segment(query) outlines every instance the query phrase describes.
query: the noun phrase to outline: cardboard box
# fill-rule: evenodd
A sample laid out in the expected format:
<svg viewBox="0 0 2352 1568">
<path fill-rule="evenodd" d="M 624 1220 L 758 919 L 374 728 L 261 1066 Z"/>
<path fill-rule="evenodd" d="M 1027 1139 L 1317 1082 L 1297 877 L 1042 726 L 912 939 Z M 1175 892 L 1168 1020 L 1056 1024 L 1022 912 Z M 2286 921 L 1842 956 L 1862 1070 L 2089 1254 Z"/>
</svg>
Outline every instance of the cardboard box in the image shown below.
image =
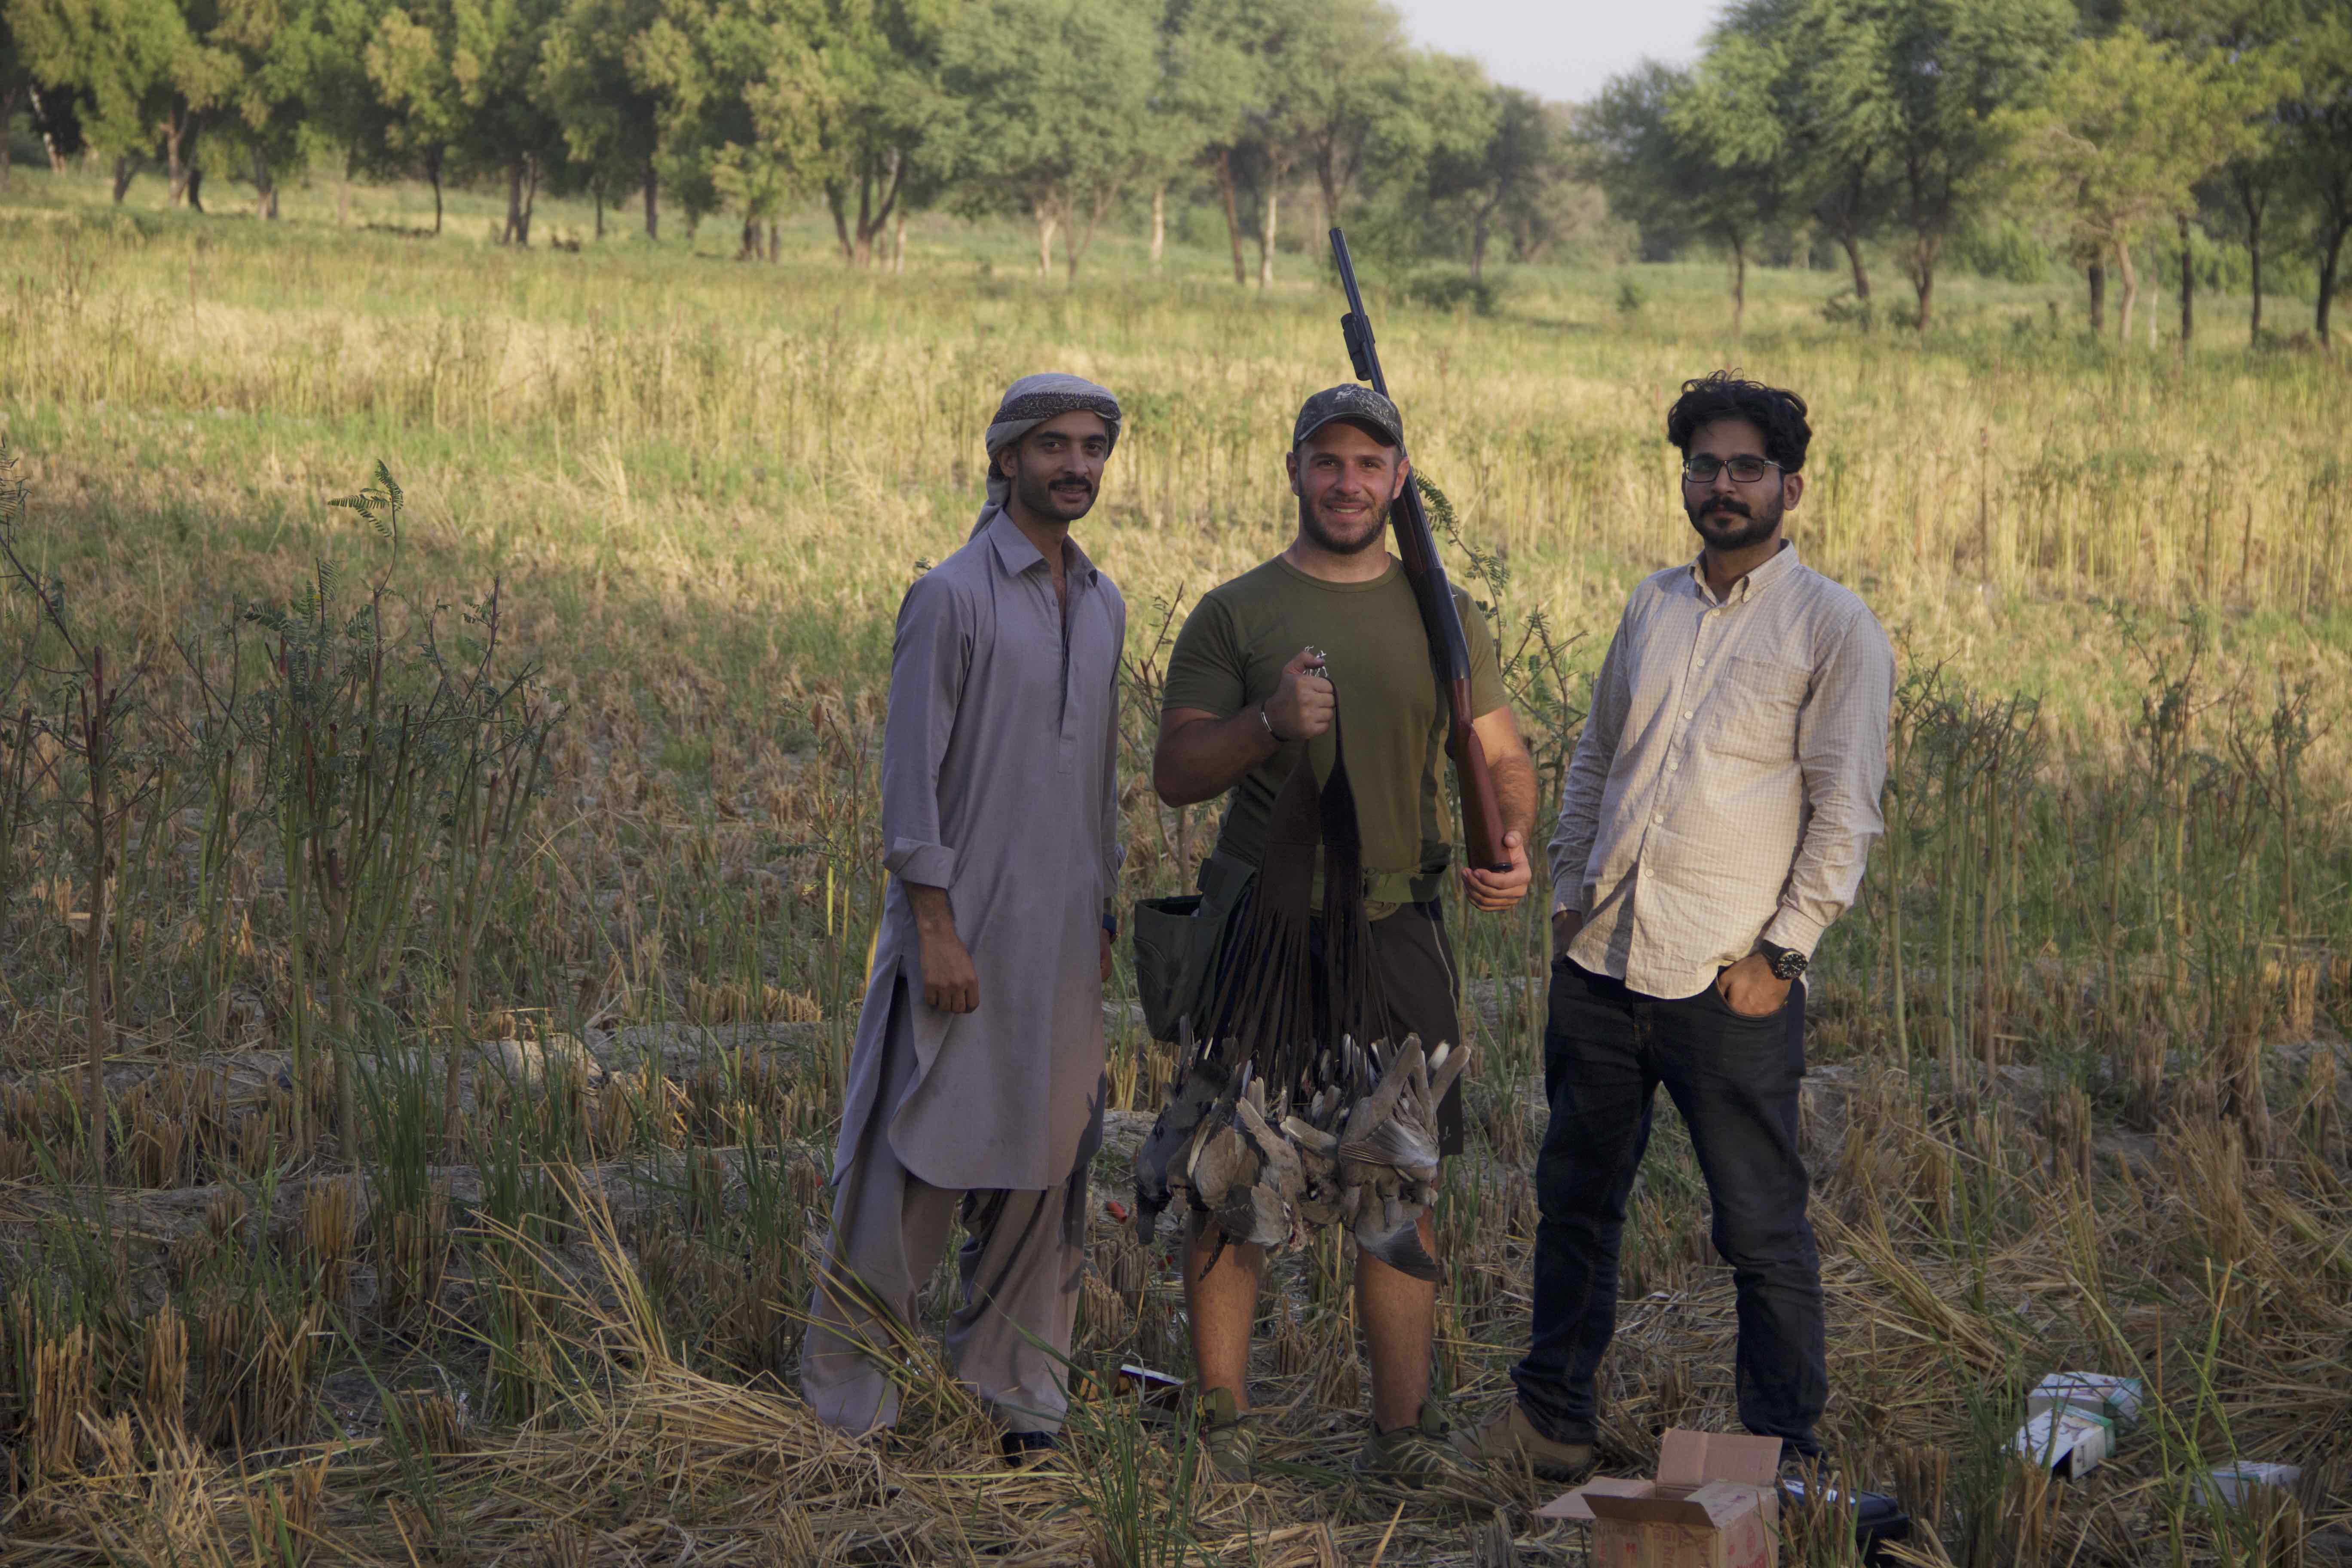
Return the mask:
<svg viewBox="0 0 2352 1568">
<path fill-rule="evenodd" d="M 2236 1506 L 2245 1501 L 2256 1488 L 2270 1487 L 2291 1491 L 2298 1486 L 2303 1473 L 2299 1467 L 2275 1463 L 2239 1461 L 2211 1469 L 2191 1482 L 2192 1499 L 2201 1506 Z"/>
<path fill-rule="evenodd" d="M 1664 1435 L 1656 1479 L 1597 1478 L 1538 1510 L 1538 1517 L 1588 1521 L 1592 1525 L 1591 1568 L 1778 1568 L 1780 1497 L 1776 1482 L 1782 1442 L 1778 1438 L 1672 1429 Z"/>
<path fill-rule="evenodd" d="M 2057 1477 L 2072 1479 L 2086 1474 L 2112 1453 L 2114 1425 L 2108 1418 L 2064 1404 L 2032 1415 L 2012 1441 L 2016 1453 L 2050 1469 Z"/>
<path fill-rule="evenodd" d="M 2027 1415 L 2033 1417 L 2053 1410 L 2073 1410 L 2106 1420 L 2113 1433 L 2127 1431 L 2137 1422 L 2144 1398 L 2141 1380 L 2097 1373 L 2053 1372 L 2043 1378 L 2028 1394 Z"/>
</svg>

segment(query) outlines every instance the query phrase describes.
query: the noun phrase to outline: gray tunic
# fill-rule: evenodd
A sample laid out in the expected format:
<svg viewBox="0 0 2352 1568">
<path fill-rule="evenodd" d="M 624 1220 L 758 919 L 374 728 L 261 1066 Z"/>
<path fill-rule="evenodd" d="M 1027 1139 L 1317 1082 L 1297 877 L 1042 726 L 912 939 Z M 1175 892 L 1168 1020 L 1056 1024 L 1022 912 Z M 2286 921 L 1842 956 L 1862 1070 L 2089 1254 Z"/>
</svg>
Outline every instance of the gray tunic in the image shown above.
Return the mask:
<svg viewBox="0 0 2352 1568">
<path fill-rule="evenodd" d="M 892 877 L 853 1057 L 835 1175 L 849 1172 L 881 1086 L 893 995 L 911 1011 L 915 1079 L 879 1121 L 899 1162 L 921 1181 L 947 1190 L 1056 1188 L 1068 1178 L 1083 1136 L 1099 1116 L 1104 1050 L 1097 932 L 1121 857 L 1116 827 L 1117 684 L 1126 612 L 1116 585 L 1070 543 L 1066 623 L 1045 560 L 1002 511 L 980 523 L 968 543 L 911 585 L 898 616 L 881 776 L 885 863 Z M 924 1004 L 920 952 L 904 882 L 943 886 L 978 976 L 978 1009 L 957 1016 Z"/>
</svg>

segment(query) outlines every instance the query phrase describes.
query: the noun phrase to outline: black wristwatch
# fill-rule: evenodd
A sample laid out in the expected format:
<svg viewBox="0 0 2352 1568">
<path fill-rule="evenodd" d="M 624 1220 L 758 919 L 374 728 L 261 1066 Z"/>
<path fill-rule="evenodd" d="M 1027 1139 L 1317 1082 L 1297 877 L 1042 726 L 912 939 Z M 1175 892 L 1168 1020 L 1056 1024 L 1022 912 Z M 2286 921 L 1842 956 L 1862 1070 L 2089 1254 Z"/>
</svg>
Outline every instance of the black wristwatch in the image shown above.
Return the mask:
<svg viewBox="0 0 2352 1568">
<path fill-rule="evenodd" d="M 1756 950 L 1767 958 L 1771 971 L 1777 978 L 1792 983 L 1803 975 L 1809 965 L 1809 957 L 1803 952 L 1759 939 Z"/>
</svg>

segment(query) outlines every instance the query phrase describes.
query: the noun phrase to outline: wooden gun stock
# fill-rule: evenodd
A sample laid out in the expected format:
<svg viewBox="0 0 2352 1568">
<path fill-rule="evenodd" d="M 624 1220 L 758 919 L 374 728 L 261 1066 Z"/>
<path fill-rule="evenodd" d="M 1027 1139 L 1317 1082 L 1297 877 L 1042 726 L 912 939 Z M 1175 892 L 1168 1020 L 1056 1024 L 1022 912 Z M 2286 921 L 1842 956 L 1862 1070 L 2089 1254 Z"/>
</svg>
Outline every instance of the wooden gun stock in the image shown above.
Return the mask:
<svg viewBox="0 0 2352 1568">
<path fill-rule="evenodd" d="M 1465 675 L 1448 680 L 1449 731 L 1446 750 L 1454 765 L 1466 863 L 1475 868 L 1499 872 L 1509 870 L 1510 860 L 1502 842 L 1501 813 L 1491 772 L 1482 745 L 1472 725 L 1470 681 Z"/>
</svg>

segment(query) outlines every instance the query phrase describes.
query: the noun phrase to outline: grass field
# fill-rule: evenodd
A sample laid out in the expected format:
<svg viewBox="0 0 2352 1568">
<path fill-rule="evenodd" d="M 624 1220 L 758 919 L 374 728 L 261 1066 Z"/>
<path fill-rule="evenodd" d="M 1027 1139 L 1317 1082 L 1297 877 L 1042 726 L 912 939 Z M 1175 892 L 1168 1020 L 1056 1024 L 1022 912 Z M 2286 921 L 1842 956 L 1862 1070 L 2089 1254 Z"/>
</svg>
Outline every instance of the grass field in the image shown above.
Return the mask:
<svg viewBox="0 0 2352 1568">
<path fill-rule="evenodd" d="M 1014 374 L 1066 367 L 1115 387 L 1129 421 L 1084 541 L 1131 604 L 1128 891 L 1183 889 L 1214 816 L 1160 810 L 1143 780 L 1168 618 L 1287 537 L 1280 454 L 1299 397 L 1344 375 L 1336 291 L 1305 254 L 1270 293 L 1232 286 L 1222 252 L 1175 247 L 1156 277 L 1129 237 L 1106 241 L 1075 286 L 1034 278 L 1023 237 L 923 219 L 901 276 L 847 272 L 803 221 L 779 264 L 734 261 L 732 231 L 517 251 L 484 245 L 479 198 L 460 198 L 440 239 L 385 231 L 430 212 L 417 191 L 289 192 L 284 222 L 108 208 L 101 182 L 23 171 L 0 208 L 0 426 L 25 502 L 9 537 L 26 574 L 0 608 L 0 1430 L 7 1491 L 0 1563 L 1576 1563 L 1583 1548 L 1529 1477 L 1400 1500 L 1346 1476 L 1365 1399 L 1338 1251 L 1289 1258 L 1265 1304 L 1259 1369 L 1279 1472 L 1260 1489 L 1178 1486 L 1184 1440 L 1115 1398 L 1081 1402 L 1073 1471 L 1008 1479 L 953 1384 L 916 1371 L 911 1458 L 881 1459 L 814 1429 L 787 1390 L 880 870 L 872 783 L 893 609 L 908 579 L 961 542 L 979 500 L 982 426 Z M 1511 268 L 1486 314 L 1365 266 L 1415 457 L 1459 514 L 1454 567 L 1490 609 L 1550 793 L 1624 589 L 1688 550 L 1660 418 L 1680 379 L 1727 363 L 1803 393 L 1818 431 L 1799 545 L 1869 599 L 1904 650 L 1887 843 L 1819 963 L 1806 1121 L 1832 1304 L 1832 1443 L 1864 1484 L 1901 1487 L 1927 1563 L 2264 1563 L 2352 1556 L 2352 1194 L 2342 1021 L 2352 1012 L 2351 479 L 2342 359 L 2244 348 L 2235 303 L 2208 299 L 2192 352 L 2084 340 L 2073 287 L 1951 279 L 1929 338 L 1826 321 L 1834 274 L 1758 273 L 1738 342 L 1715 266 Z M 1489 1409 L 1524 1332 L 1541 1015 L 1541 904 L 1504 921 L 1455 917 L 1483 1062 L 1445 1203 L 1440 1377 L 1465 1420 Z M 1635 1203 L 1621 1336 L 1606 1371 L 1608 1463 L 1645 1471 L 1664 1426 L 1731 1426 L 1731 1299 L 1688 1148 L 1668 1117 Z M 2060 1483 L 2004 1457 L 2026 1385 L 2056 1366 L 2143 1376 L 2151 1409 L 2106 1468 Z M 1185 1371 L 1176 1284 L 1167 1264 L 1100 1217 L 1079 1356 Z M 1130 1021 L 1119 977 L 1109 1194 L 1170 1066 Z M 2301 1465 L 2301 1491 L 2211 1510 L 2190 1479 L 2233 1457 Z M 1790 1562 L 1846 1561 L 1821 1521 L 1791 1528 Z M 557 206 L 539 232 L 586 236 L 589 214 Z"/>
</svg>

